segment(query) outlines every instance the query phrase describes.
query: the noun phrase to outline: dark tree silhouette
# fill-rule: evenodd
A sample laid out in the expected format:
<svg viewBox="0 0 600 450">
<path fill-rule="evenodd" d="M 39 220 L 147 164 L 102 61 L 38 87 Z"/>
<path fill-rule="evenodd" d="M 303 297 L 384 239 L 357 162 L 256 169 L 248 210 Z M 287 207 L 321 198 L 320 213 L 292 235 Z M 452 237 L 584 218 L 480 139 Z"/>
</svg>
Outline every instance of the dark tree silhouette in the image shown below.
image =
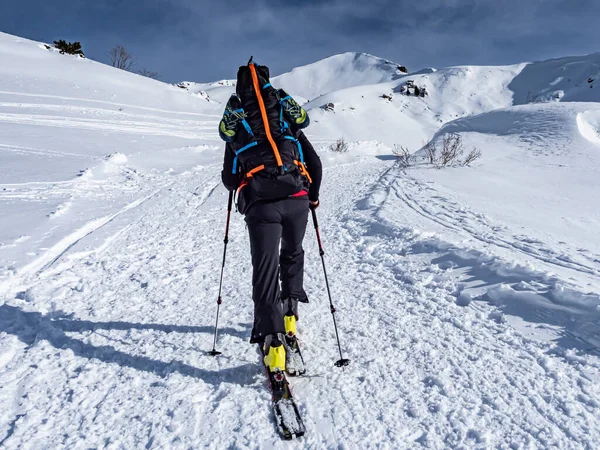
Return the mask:
<svg viewBox="0 0 600 450">
<path fill-rule="evenodd" d="M 152 79 L 159 79 L 159 74 L 156 72 L 149 70 L 145 68 L 142 68 L 137 71 L 138 74 Z"/>
<path fill-rule="evenodd" d="M 81 42 L 75 42 L 71 43 L 61 39 L 61 40 L 53 42 L 55 47 L 60 50 L 60 53 L 63 54 L 79 55 L 84 56 L 82 49 Z"/>
</svg>

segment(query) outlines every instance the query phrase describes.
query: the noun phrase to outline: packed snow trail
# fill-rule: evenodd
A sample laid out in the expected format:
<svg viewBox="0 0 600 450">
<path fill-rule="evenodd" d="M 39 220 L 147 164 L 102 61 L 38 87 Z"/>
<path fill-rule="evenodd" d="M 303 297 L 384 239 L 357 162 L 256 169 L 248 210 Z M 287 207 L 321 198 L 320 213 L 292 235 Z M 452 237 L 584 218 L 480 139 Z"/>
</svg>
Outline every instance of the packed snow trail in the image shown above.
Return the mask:
<svg viewBox="0 0 600 450">
<path fill-rule="evenodd" d="M 248 343 L 252 318 L 249 252 L 243 220 L 238 214 L 233 217 L 224 285 L 218 359 L 210 356 L 227 196 L 220 184 L 218 165 L 199 172 L 180 175 L 175 183 L 138 207 L 123 227 L 96 249 L 74 248 L 35 277 L 23 281 L 31 287 L 0 307 L 2 355 L 0 400 L 2 404 L 0 442 L 7 448 L 246 448 L 283 447 L 272 424 L 269 396 L 256 348 Z M 399 205 L 393 187 L 401 173 L 392 162 L 365 157 L 360 161 L 326 169 L 319 217 L 343 344 L 352 364 L 343 371 L 334 367 L 336 348 L 313 229 L 309 223 L 305 248 L 307 252 L 306 285 L 312 303 L 301 308 L 299 325 L 308 374 L 291 381 L 308 429 L 305 437 L 291 445 L 300 448 L 399 448 L 496 447 L 529 447 L 590 448 L 600 439 L 599 356 L 583 349 L 562 348 L 550 342 L 526 337 L 507 324 L 497 307 L 484 301 L 471 301 L 467 307 L 459 306 L 459 279 L 441 263 L 453 254 L 402 221 L 385 220 L 385 210 Z"/>
</svg>

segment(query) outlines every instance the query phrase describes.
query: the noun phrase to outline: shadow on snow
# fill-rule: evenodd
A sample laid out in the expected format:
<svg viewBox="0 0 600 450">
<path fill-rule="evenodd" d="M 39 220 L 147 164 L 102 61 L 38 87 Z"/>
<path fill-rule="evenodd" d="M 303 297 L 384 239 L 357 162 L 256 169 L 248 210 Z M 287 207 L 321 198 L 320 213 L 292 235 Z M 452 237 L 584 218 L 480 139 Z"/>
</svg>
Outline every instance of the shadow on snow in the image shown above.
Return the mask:
<svg viewBox="0 0 600 450">
<path fill-rule="evenodd" d="M 14 335 L 26 345 L 31 346 L 43 339 L 58 349 L 69 349 L 77 356 L 89 359 L 93 359 L 151 373 L 163 377 L 175 373 L 199 379 L 207 383 L 215 385 L 227 382 L 245 385 L 252 384 L 256 375 L 262 370 L 259 364 L 245 364 L 240 366 L 219 369 L 214 371 L 198 368 L 176 360 L 166 362 L 139 355 L 131 355 L 107 345 L 96 346 L 67 335 L 66 332 L 76 332 L 93 331 L 101 329 L 110 330 L 127 330 L 136 329 L 183 333 L 213 333 L 215 328 L 204 326 L 189 326 L 119 322 L 94 322 L 76 319 L 71 315 L 43 314 L 36 312 L 26 312 L 17 307 L 5 304 L 0 306 L 0 332 Z M 231 328 L 221 328 L 220 333 L 247 339 L 248 333 Z M 202 351 L 206 358 L 213 358 Z"/>
</svg>

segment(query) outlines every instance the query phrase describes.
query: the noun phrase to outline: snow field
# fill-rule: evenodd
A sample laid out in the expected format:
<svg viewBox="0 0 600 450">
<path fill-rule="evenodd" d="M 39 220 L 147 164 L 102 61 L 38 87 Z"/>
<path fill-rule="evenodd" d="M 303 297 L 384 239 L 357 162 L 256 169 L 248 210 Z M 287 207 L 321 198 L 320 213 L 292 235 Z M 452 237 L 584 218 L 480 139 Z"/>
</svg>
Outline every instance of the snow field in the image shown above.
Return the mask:
<svg viewBox="0 0 600 450">
<path fill-rule="evenodd" d="M 375 159 L 343 166 L 343 171 L 327 169 L 327 195 L 319 212 L 329 272 L 343 340 L 352 365 L 343 372 L 332 367 L 336 352 L 314 236 L 307 237 L 307 286 L 312 302 L 301 310 L 300 330 L 311 375 L 292 381 L 310 432 L 295 447 L 333 447 L 344 441 L 348 447 L 411 447 L 419 444 L 433 448 L 464 446 L 563 446 L 568 442 L 591 446 L 595 439 L 598 357 L 561 350 L 561 346 L 516 333 L 497 306 L 485 298 L 473 298 L 467 308 L 459 305 L 461 277 L 455 274 L 457 265 L 467 266 L 457 249 L 445 250 L 443 244 L 415 230 L 391 224 L 382 217 L 388 205 L 397 211 L 398 200 L 385 186 L 397 180 L 392 163 Z M 196 187 L 197 179 L 188 179 L 188 184 L 159 194 L 154 202 L 143 205 L 129 228 L 115 236 L 100 251 L 76 253 L 41 273 L 40 282 L 21 296 L 25 299 L 3 306 L 4 327 L 17 348 L 39 342 L 3 369 L 19 373 L 6 391 L 17 392 L 25 380 L 45 386 L 44 396 L 18 405 L 19 415 L 10 445 L 37 447 L 53 428 L 64 430 L 63 446 L 76 448 L 81 443 L 111 447 L 228 447 L 283 446 L 271 427 L 268 396 L 255 349 L 246 343 L 252 316 L 248 299 L 250 272 L 245 256 L 248 251 L 242 219 L 234 216 L 226 272 L 219 347 L 226 354 L 217 360 L 206 355 L 212 344 L 212 331 L 226 198 L 215 175 Z M 508 285 L 516 278 L 533 282 L 532 273 L 495 269 L 494 276 Z M 483 262 L 472 261 L 472 282 L 491 283 Z M 28 406 L 41 403 L 42 416 L 30 413 Z M 355 210 L 347 188 L 360 199 Z"/>
</svg>

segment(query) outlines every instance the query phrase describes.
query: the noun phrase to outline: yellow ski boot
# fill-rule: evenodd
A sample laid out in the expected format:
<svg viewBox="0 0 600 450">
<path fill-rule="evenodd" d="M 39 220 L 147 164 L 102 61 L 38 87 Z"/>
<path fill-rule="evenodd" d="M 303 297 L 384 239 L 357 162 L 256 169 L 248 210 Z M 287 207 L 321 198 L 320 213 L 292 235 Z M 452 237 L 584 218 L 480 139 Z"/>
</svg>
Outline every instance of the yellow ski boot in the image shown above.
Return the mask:
<svg viewBox="0 0 600 450">
<path fill-rule="evenodd" d="M 296 317 L 294 313 L 290 311 L 284 317 L 284 322 L 286 337 L 289 338 L 295 337 L 297 332 L 296 325 Z"/>
<path fill-rule="evenodd" d="M 270 335 L 265 339 L 264 348 L 264 363 L 270 373 L 279 371 L 282 372 L 286 370 L 286 351 L 285 347 L 277 335 Z"/>
</svg>

